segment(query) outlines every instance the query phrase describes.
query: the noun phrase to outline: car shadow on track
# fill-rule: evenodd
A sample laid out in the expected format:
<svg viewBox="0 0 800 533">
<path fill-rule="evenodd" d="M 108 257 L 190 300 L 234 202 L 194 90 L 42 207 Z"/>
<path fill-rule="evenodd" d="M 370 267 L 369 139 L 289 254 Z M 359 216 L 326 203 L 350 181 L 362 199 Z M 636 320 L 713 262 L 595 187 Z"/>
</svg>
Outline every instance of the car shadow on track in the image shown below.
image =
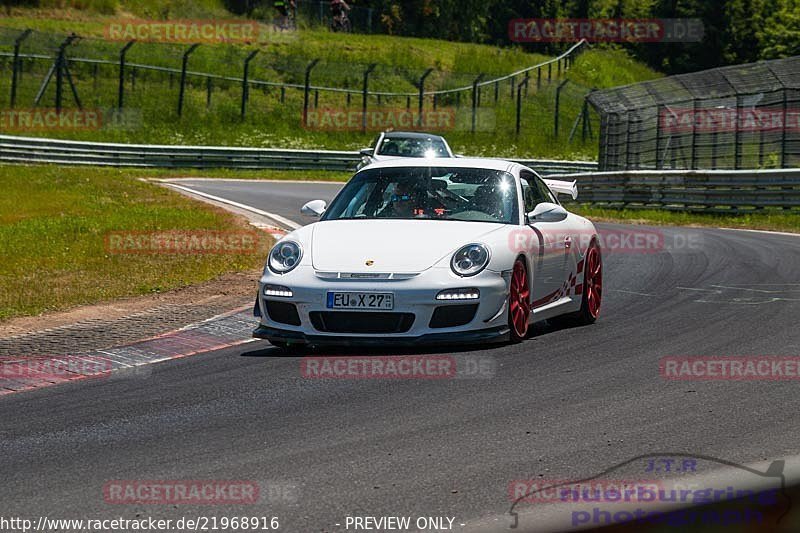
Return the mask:
<svg viewBox="0 0 800 533">
<path fill-rule="evenodd" d="M 312 356 L 316 357 L 323 356 L 387 356 L 410 355 L 435 355 L 474 352 L 478 350 L 496 348 L 507 345 L 507 343 L 501 344 L 494 343 L 480 346 L 472 345 L 444 345 L 440 346 L 394 347 L 388 345 L 384 347 L 339 346 L 333 347 L 324 346 L 308 347 L 304 346 L 290 349 L 284 349 L 272 346 L 262 349 L 248 351 L 238 354 L 243 357 L 301 357 Z"/>
<path fill-rule="evenodd" d="M 501 342 L 477 344 L 465 344 L 418 346 L 393 346 L 389 345 L 382 347 L 344 346 L 299 346 L 288 349 L 279 348 L 271 345 L 264 341 L 264 347 L 253 350 L 243 351 L 238 355 L 245 357 L 285 358 L 294 357 L 345 356 L 382 356 L 464 354 L 474 352 L 483 352 L 501 350 L 514 344 L 507 342 Z M 529 335 L 523 343 L 559 331 L 573 329 L 581 326 L 557 325 L 548 321 L 541 321 L 530 326 Z"/>
</svg>

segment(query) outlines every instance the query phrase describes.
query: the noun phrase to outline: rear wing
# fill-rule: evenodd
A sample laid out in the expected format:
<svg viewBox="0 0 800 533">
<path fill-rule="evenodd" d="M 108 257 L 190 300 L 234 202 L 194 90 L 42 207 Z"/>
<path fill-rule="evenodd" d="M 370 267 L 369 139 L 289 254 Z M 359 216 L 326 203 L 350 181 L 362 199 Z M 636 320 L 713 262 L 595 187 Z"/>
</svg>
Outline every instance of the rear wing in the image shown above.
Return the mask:
<svg viewBox="0 0 800 533">
<path fill-rule="evenodd" d="M 562 194 L 569 195 L 574 200 L 578 198 L 577 182 L 576 180 L 571 182 L 565 181 L 546 179 L 542 179 L 551 191 L 557 194 Z"/>
</svg>

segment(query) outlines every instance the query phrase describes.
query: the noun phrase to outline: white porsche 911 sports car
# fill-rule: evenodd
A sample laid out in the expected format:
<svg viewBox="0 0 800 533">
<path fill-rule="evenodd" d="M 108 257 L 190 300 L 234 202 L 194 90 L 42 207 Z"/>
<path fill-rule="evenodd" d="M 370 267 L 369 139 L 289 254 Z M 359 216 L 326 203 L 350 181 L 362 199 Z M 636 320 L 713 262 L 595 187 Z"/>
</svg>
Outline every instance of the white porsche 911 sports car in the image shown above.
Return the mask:
<svg viewBox="0 0 800 533">
<path fill-rule="evenodd" d="M 271 249 L 260 283 L 255 312 L 261 321 L 253 335 L 282 348 L 295 345 L 460 343 L 482 341 L 522 341 L 533 322 L 545 319 L 587 324 L 595 322 L 599 314 L 602 292 L 602 257 L 595 225 L 561 206 L 556 194 L 577 195 L 576 183 L 544 180 L 532 170 L 516 163 L 490 159 L 429 159 L 378 162 L 356 173 L 329 205 L 320 199 L 306 203 L 301 212 L 321 219 L 288 234 Z"/>
<path fill-rule="evenodd" d="M 373 163 L 401 158 L 456 158 L 444 137 L 428 133 L 414 132 L 390 131 L 392 132 L 384 132 L 377 136 L 371 147 L 360 150 L 362 160 L 357 169 L 362 168 Z"/>
</svg>

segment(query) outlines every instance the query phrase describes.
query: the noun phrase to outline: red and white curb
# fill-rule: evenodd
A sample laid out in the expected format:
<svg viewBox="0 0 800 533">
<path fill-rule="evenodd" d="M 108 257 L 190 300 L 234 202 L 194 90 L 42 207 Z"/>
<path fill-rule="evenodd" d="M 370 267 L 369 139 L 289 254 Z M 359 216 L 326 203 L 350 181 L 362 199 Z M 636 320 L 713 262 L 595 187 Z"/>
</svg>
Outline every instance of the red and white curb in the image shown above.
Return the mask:
<svg viewBox="0 0 800 533">
<path fill-rule="evenodd" d="M 284 237 L 288 233 L 284 229 L 274 226 L 258 222 L 250 222 L 251 225 L 259 229 L 268 233 L 274 238 L 276 242 Z"/>
<path fill-rule="evenodd" d="M 177 330 L 151 338 L 126 345 L 112 348 L 59 356 L 25 356 L 0 358 L 0 396 L 52 386 L 68 381 L 109 378 L 142 377 L 150 373 L 149 365 L 163 361 L 181 358 L 239 345 L 255 341 L 251 335 L 255 325 L 250 305 Z"/>
</svg>

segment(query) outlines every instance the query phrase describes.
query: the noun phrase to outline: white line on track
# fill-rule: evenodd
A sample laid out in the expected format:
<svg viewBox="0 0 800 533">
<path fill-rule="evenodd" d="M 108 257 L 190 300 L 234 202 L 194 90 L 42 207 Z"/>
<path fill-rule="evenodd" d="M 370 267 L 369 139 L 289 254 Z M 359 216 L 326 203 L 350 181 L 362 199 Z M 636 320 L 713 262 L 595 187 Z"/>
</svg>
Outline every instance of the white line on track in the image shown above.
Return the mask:
<svg viewBox="0 0 800 533">
<path fill-rule="evenodd" d="M 737 228 L 727 228 L 723 227 L 718 229 L 729 231 L 738 231 L 755 233 L 759 233 L 777 235 L 789 236 L 800 237 L 800 233 L 783 232 L 764 230 L 749 229 Z"/>
<path fill-rule="evenodd" d="M 203 197 L 239 208 L 271 219 L 285 228 L 295 230 L 301 227 L 301 225 L 280 215 L 264 211 L 248 205 L 237 202 L 231 200 L 192 189 L 192 188 L 168 182 L 164 182 L 165 185 L 175 188 Z"/>
</svg>

